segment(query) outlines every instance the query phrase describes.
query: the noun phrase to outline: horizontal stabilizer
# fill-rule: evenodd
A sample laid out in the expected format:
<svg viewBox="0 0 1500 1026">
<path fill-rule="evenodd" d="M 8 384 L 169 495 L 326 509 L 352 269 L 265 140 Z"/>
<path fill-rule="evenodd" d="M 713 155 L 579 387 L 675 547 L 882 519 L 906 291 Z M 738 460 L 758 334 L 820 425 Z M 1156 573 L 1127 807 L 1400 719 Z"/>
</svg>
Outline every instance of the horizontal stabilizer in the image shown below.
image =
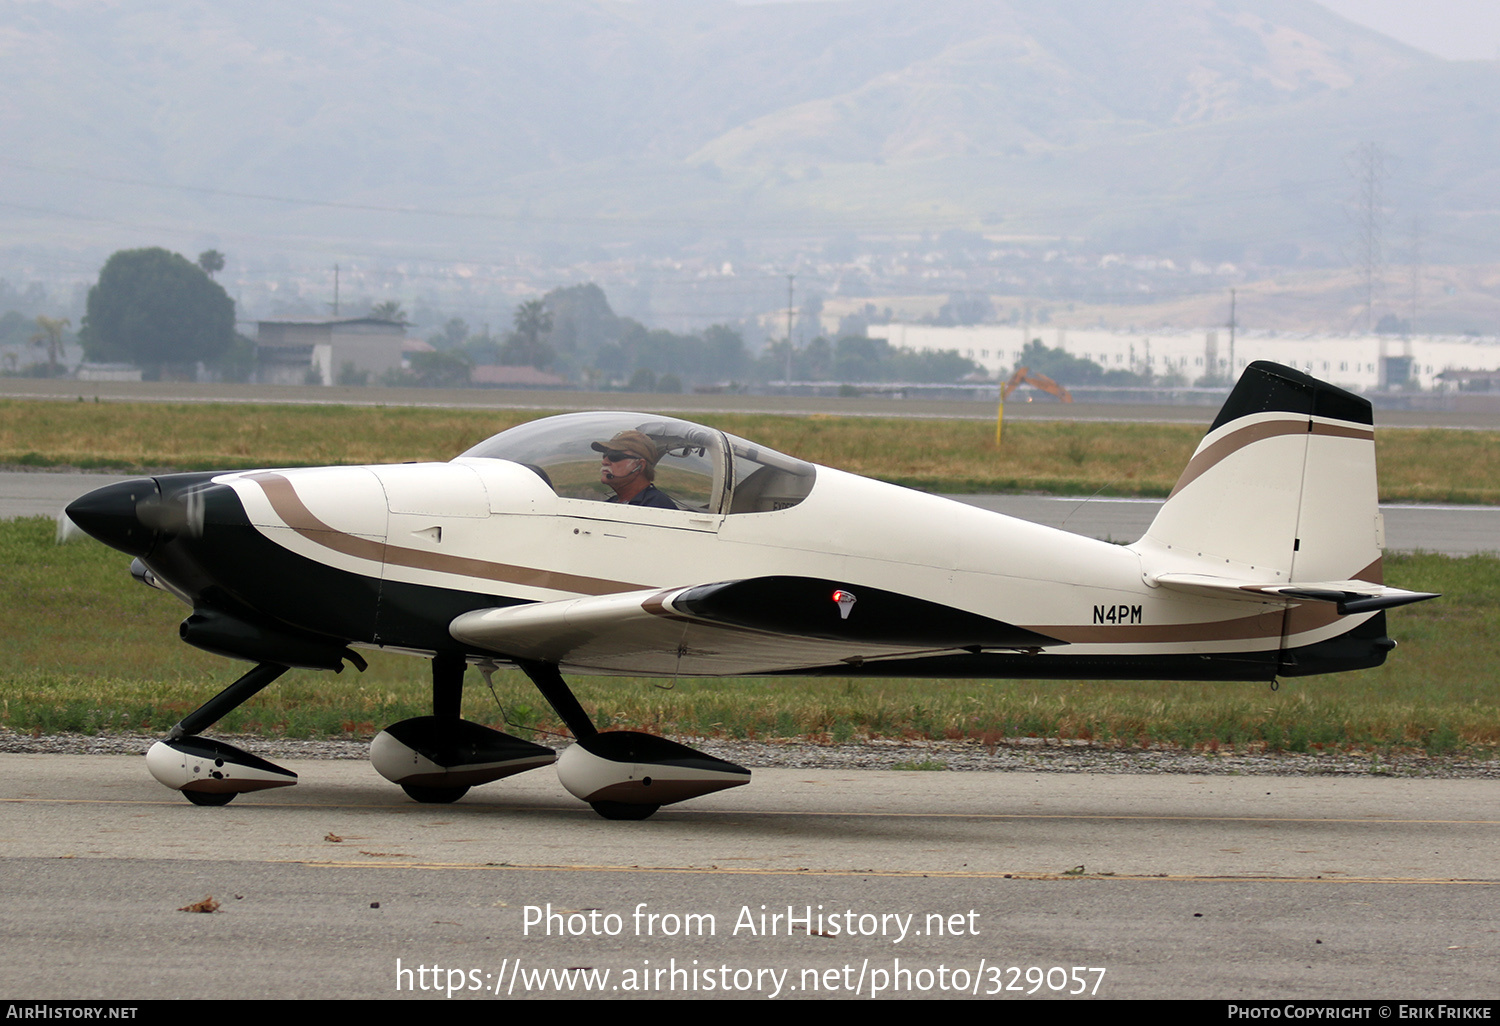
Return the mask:
<svg viewBox="0 0 1500 1026">
<path fill-rule="evenodd" d="M 1156 585 L 1205 597 L 1258 602 L 1279 602 L 1288 605 L 1306 602 L 1334 602 L 1340 615 L 1363 613 L 1436 598 L 1439 594 L 1410 591 L 1358 580 L 1272 584 L 1251 582 L 1204 574 L 1182 573 L 1164 573 L 1151 578 L 1151 582 Z"/>
<path fill-rule="evenodd" d="M 1439 593 L 1424 593 L 1359 582 L 1337 582 L 1333 584 L 1288 585 L 1278 589 L 1281 595 L 1300 600 L 1334 602 L 1340 615 L 1364 613 L 1441 597 Z"/>
</svg>

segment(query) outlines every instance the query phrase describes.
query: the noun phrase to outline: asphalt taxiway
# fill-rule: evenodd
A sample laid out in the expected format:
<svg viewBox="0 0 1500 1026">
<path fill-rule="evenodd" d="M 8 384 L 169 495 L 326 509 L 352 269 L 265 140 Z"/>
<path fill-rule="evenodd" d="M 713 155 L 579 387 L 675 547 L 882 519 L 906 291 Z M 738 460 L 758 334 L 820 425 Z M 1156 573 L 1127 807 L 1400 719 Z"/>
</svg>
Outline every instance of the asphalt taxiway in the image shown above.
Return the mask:
<svg viewBox="0 0 1500 1026">
<path fill-rule="evenodd" d="M 567 795 L 547 768 L 478 789 L 453 806 L 417 806 L 362 762 L 286 762 L 303 778 L 296 787 L 241 796 L 226 808 L 197 808 L 151 781 L 139 756 L 1 755 L 0 992 L 29 998 L 366 997 L 579 996 L 586 985 L 605 996 L 869 996 L 881 985 L 888 996 L 1060 996 L 1085 984 L 1100 997 L 1333 998 L 1492 998 L 1500 986 L 1500 831 L 1494 780 L 866 771 L 757 768 L 751 785 L 666 809 L 644 823 L 606 822 Z M 178 911 L 212 897 L 213 914 Z M 589 978 L 555 974 L 582 966 Z"/>
<path fill-rule="evenodd" d="M 629 409 L 684 415 L 728 411 L 791 415 L 995 420 L 996 395 L 963 399 L 927 399 L 928 390 L 857 396 L 761 395 L 726 392 L 667 394 L 474 388 L 365 387 L 165 382 L 89 382 L 64 379 L 0 378 L 0 399 L 68 401 L 304 405 L 400 406 L 475 410 L 502 409 L 556 412 Z M 1109 403 L 1084 401 L 1062 404 L 1032 394 L 1008 401 L 1004 413 L 1006 419 L 1118 422 L 1126 421 L 1173 422 L 1210 425 L 1224 396 L 1203 394 L 1199 403 Z M 1500 427 L 1500 409 L 1484 396 L 1459 396 L 1453 409 L 1376 409 L 1375 417 L 1378 426 L 1495 430 Z"/>
</svg>

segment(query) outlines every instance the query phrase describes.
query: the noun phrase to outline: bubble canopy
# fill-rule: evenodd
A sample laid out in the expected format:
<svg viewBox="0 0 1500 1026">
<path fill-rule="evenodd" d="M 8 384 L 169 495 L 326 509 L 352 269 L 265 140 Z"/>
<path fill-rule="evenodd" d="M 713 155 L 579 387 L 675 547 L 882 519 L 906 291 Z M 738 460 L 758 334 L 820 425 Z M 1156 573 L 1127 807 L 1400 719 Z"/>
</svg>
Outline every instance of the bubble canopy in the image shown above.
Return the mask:
<svg viewBox="0 0 1500 1026">
<path fill-rule="evenodd" d="M 770 512 L 796 505 L 809 494 L 817 474 L 815 466 L 722 431 L 662 415 L 622 412 L 592 412 L 560 415 L 527 423 L 499 433 L 461 454 L 460 459 L 500 459 L 522 464 L 537 472 L 561 497 L 607 501 L 614 493 L 599 480 L 601 453 L 592 447 L 596 442 L 606 444 L 622 431 L 638 431 L 652 440 L 659 454 L 654 484 L 684 511 L 737 514 Z"/>
</svg>

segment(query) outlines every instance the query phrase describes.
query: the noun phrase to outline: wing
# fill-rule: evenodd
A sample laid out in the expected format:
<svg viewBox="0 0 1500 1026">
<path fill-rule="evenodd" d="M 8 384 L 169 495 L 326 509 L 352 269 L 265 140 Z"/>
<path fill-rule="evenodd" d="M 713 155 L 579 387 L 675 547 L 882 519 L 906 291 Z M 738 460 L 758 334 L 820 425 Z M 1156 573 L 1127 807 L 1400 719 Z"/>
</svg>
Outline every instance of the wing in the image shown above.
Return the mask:
<svg viewBox="0 0 1500 1026">
<path fill-rule="evenodd" d="M 506 657 L 532 659 L 586 671 L 659 675 L 730 675 L 787 672 L 845 662 L 857 665 L 872 660 L 961 651 L 1032 651 L 1066 642 L 967 611 L 897 593 L 817 578 L 769 576 L 663 590 L 649 590 L 478 610 L 460 615 L 450 623 L 450 634 L 459 641 Z"/>
</svg>

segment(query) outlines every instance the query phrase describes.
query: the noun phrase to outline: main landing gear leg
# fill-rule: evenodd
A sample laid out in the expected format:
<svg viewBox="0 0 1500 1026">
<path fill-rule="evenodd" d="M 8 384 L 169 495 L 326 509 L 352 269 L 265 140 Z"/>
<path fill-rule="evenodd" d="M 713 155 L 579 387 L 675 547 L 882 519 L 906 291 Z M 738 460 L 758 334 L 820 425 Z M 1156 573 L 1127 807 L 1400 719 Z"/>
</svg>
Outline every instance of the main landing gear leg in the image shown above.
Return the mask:
<svg viewBox="0 0 1500 1026">
<path fill-rule="evenodd" d="M 156 779 L 166 786 L 181 791 L 193 804 L 211 806 L 226 805 L 238 793 L 296 784 L 296 774 L 219 740 L 197 736 L 198 732 L 207 728 L 275 681 L 288 670 L 287 666 L 274 663 L 260 663 L 175 725 L 164 740 L 157 742 L 147 753 L 148 768 Z"/>
<path fill-rule="evenodd" d="M 461 701 L 467 662 L 461 657 L 441 654 L 434 657 L 431 662 L 433 715 L 438 718 L 455 719 L 461 718 Z"/>
<path fill-rule="evenodd" d="M 515 664 L 528 676 L 574 736 L 580 742 L 593 737 L 599 733 L 562 677 L 557 664 L 518 659 Z"/>
<path fill-rule="evenodd" d="M 439 654 L 431 660 L 433 718 L 440 721 L 450 721 L 456 726 L 461 720 L 461 705 L 464 676 L 468 665 L 463 658 Z M 469 785 L 440 787 L 401 782 L 402 788 L 411 799 L 424 804 L 445 804 L 454 802 L 463 797 L 470 789 Z"/>
<path fill-rule="evenodd" d="M 379 774 L 400 786 L 412 800 L 426 804 L 454 803 L 475 786 L 555 762 L 556 754 L 552 749 L 461 719 L 461 700 L 467 660 L 460 654 L 438 653 L 432 660 L 432 716 L 407 719 L 382 730 L 371 743 L 370 760 Z"/>
<path fill-rule="evenodd" d="M 524 660 L 515 660 L 574 735 L 577 743 L 565 750 L 558 762 L 558 775 L 565 788 L 608 820 L 646 820 L 662 806 L 749 782 L 750 770 L 660 737 L 632 731 L 598 731 L 564 681 L 556 664 Z"/>
</svg>

